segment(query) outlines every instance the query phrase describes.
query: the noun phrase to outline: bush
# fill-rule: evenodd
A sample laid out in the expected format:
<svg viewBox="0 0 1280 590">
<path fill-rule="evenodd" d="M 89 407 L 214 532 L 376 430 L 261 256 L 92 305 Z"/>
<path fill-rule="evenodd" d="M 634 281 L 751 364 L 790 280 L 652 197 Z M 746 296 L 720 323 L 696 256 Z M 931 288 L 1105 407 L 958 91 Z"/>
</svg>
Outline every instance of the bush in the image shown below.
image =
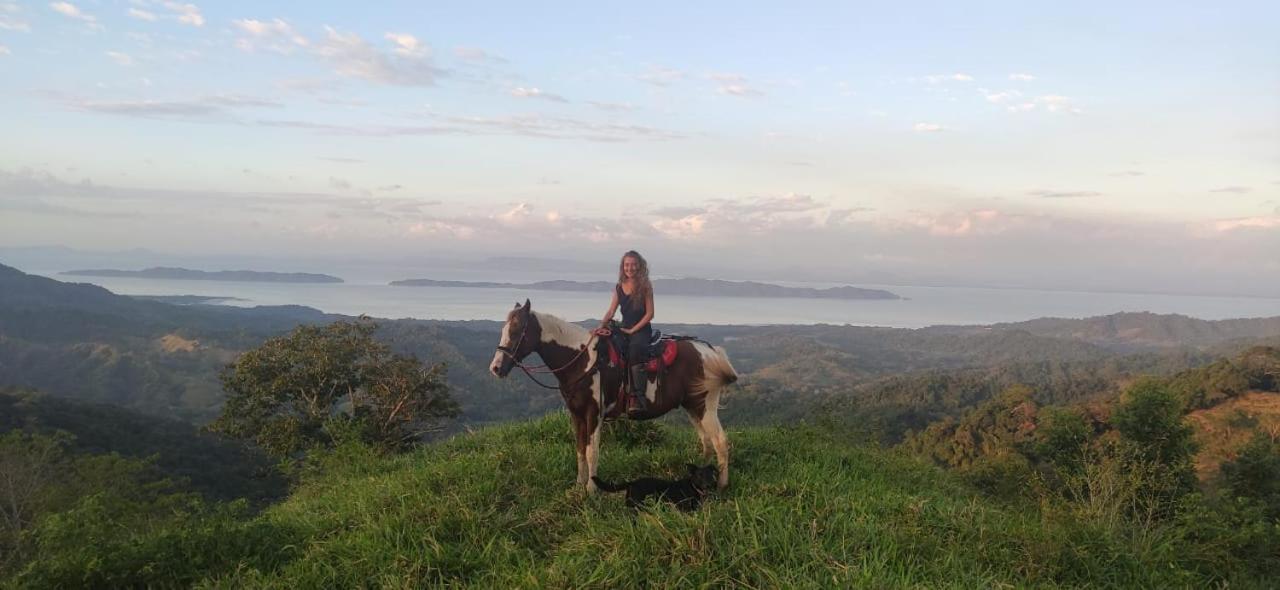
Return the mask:
<svg viewBox="0 0 1280 590">
<path fill-rule="evenodd" d="M 1262 509 L 1267 519 L 1272 520 L 1280 519 L 1280 444 L 1264 433 L 1258 432 L 1240 452 L 1236 459 L 1223 463 L 1220 469 L 1221 475 L 1231 496 L 1256 502 Z"/>
<path fill-rule="evenodd" d="M 1196 480 L 1192 460 L 1196 449 L 1192 428 L 1183 422 L 1184 402 L 1165 385 L 1155 380 L 1148 380 L 1137 383 L 1125 392 L 1120 405 L 1113 413 L 1111 422 L 1118 432 L 1123 444 L 1127 445 L 1123 456 L 1148 464 L 1160 471 L 1162 489 L 1150 491 L 1170 495 L 1168 499 L 1192 491 Z"/>
</svg>

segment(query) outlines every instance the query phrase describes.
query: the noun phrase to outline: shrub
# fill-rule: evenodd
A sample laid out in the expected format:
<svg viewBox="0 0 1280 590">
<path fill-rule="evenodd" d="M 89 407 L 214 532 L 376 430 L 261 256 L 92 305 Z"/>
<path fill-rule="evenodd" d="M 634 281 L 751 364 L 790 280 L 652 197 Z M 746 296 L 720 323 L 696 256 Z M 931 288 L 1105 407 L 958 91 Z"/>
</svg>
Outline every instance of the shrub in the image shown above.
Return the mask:
<svg viewBox="0 0 1280 590">
<path fill-rule="evenodd" d="M 1222 478 L 1226 484 L 1229 493 L 1234 497 L 1248 499 L 1259 504 L 1268 519 L 1273 520 L 1280 518 L 1280 444 L 1264 433 L 1258 432 L 1240 452 L 1236 459 L 1223 463 L 1220 469 Z"/>
</svg>

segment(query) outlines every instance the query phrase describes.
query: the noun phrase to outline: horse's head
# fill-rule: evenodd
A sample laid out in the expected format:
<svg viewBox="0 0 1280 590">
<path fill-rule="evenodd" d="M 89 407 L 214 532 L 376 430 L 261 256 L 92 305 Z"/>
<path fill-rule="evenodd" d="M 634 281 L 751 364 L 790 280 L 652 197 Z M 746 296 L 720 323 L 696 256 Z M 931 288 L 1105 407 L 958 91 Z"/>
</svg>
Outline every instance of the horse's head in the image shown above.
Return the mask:
<svg viewBox="0 0 1280 590">
<path fill-rule="evenodd" d="M 492 374 L 500 378 L 505 378 L 516 364 L 533 352 L 541 337 L 541 328 L 531 310 L 530 302 L 527 298 L 523 305 L 517 303 L 509 313 L 501 332 L 499 344 L 489 368 Z"/>
</svg>

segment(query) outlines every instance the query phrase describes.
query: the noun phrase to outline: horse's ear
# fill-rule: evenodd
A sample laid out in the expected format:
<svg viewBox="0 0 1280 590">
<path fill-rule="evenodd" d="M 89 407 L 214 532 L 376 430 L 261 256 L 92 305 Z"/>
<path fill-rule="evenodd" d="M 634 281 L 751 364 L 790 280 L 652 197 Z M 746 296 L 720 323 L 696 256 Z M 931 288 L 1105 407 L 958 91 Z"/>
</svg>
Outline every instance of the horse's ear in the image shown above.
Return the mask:
<svg viewBox="0 0 1280 590">
<path fill-rule="evenodd" d="M 522 311 L 526 313 L 528 313 L 530 310 L 531 305 L 529 299 L 527 299 L 524 303 Z"/>
<path fill-rule="evenodd" d="M 513 309 L 519 309 L 521 306 L 522 305 L 518 302 L 516 302 L 513 307 Z"/>
</svg>

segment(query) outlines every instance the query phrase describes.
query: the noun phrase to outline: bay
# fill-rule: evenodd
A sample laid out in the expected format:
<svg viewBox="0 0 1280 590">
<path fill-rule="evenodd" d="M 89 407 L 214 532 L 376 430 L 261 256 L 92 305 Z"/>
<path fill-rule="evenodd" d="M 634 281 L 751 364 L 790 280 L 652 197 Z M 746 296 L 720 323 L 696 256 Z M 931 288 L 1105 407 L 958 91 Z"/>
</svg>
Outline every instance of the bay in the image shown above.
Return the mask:
<svg viewBox="0 0 1280 590">
<path fill-rule="evenodd" d="M 745 298 L 657 295 L 655 323 L 685 323 L 758 325 L 775 324 L 838 324 L 914 328 L 936 325 L 971 325 L 1022 321 L 1042 317 L 1079 318 L 1125 312 L 1175 313 L 1208 320 L 1234 318 L 1280 316 L 1280 299 L 1270 298 L 1056 291 L 960 287 L 933 287 L 886 285 L 854 285 L 888 290 L 907 298 L 902 300 L 841 300 L 785 298 Z M 238 298 L 222 304 L 249 307 L 263 305 L 303 305 L 331 313 L 379 317 L 457 320 L 502 320 L 514 303 L 530 299 L 534 308 L 571 320 L 599 319 L 610 302 L 606 294 L 503 289 L 435 287 L 391 287 L 380 277 L 339 284 L 308 284 L 194 281 L 104 277 L 70 277 L 48 272 L 38 273 L 65 282 L 90 282 L 122 295 L 193 295 Z M 451 273 L 431 278 L 476 281 L 512 281 L 512 276 L 481 276 L 477 273 Z M 825 287 L 829 284 L 785 283 L 794 286 Z M 553 277 L 529 275 L 517 280 L 540 280 Z"/>
</svg>

